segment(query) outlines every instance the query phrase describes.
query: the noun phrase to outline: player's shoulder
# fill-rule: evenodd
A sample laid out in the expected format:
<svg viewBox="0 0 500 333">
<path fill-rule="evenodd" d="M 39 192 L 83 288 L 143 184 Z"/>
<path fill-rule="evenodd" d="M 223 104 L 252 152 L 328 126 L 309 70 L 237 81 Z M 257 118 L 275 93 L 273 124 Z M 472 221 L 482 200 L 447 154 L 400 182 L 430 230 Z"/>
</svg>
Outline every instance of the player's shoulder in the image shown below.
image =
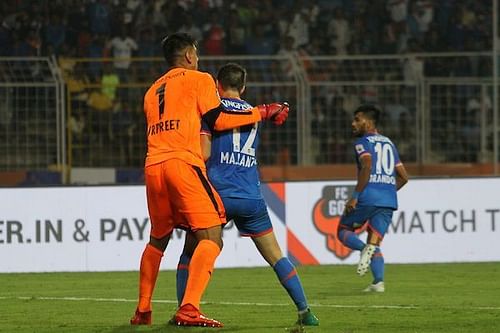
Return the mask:
<svg viewBox="0 0 500 333">
<path fill-rule="evenodd" d="M 355 146 L 359 144 L 364 144 L 368 142 L 366 135 L 365 136 L 361 136 L 356 138 L 354 141 L 353 145 Z"/>
<path fill-rule="evenodd" d="M 151 95 L 155 95 L 156 94 L 156 90 L 164 83 L 164 75 L 162 75 L 151 84 L 147 90 L 144 96 L 146 96 L 143 98 L 147 99 L 150 98 Z"/>
<path fill-rule="evenodd" d="M 377 133 L 377 139 L 381 142 L 389 143 L 394 146 L 394 144 L 390 138 L 389 137 L 379 133 L 378 135 Z"/>
<path fill-rule="evenodd" d="M 360 143 L 363 142 L 367 142 L 373 144 L 378 143 L 376 142 L 385 143 L 389 143 L 393 144 L 390 138 L 379 133 L 369 133 L 359 138 L 356 142 Z"/>
<path fill-rule="evenodd" d="M 204 72 L 196 70 L 190 70 L 186 69 L 185 74 L 188 79 L 203 83 L 209 81 L 215 83 L 215 80 L 212 75 L 206 72 Z"/>
</svg>

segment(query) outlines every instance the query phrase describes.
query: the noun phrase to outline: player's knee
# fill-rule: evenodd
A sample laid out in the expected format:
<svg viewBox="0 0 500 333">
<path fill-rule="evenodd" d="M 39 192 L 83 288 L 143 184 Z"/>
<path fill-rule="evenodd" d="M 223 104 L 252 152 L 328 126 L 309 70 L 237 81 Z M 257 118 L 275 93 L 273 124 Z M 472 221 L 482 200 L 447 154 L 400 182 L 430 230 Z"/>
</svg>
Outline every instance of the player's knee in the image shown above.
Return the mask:
<svg viewBox="0 0 500 333">
<path fill-rule="evenodd" d="M 368 236 L 367 243 L 378 246 L 380 246 L 381 241 L 383 240 L 383 236 L 378 233 L 374 232 L 373 231 L 369 229 L 368 232 Z"/>
<path fill-rule="evenodd" d="M 167 235 L 161 238 L 157 238 L 150 236 L 150 239 L 149 244 L 161 251 L 164 252 L 167 246 L 170 239 L 170 234 Z"/>
<path fill-rule="evenodd" d="M 337 237 L 339 241 L 344 245 L 345 233 L 349 231 L 348 228 L 340 224 L 337 230 Z"/>
</svg>

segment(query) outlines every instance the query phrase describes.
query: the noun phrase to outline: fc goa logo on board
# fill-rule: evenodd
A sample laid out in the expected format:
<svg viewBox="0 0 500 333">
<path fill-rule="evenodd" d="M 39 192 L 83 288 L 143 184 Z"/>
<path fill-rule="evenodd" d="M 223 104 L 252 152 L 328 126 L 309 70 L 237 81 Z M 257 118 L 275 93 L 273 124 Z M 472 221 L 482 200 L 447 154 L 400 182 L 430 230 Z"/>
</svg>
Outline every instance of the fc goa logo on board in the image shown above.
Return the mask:
<svg viewBox="0 0 500 333">
<path fill-rule="evenodd" d="M 341 216 L 344 210 L 345 205 L 355 187 L 351 185 L 343 185 L 341 186 L 325 186 L 322 191 L 322 195 L 321 199 L 317 201 L 313 209 L 313 222 L 317 230 L 326 236 L 326 245 L 329 251 L 333 252 L 335 256 L 341 259 L 347 258 L 350 254 L 352 250 L 344 246 L 337 237 L 337 232 Z M 361 228 L 355 231 L 359 234 L 364 231 L 365 228 Z"/>
</svg>

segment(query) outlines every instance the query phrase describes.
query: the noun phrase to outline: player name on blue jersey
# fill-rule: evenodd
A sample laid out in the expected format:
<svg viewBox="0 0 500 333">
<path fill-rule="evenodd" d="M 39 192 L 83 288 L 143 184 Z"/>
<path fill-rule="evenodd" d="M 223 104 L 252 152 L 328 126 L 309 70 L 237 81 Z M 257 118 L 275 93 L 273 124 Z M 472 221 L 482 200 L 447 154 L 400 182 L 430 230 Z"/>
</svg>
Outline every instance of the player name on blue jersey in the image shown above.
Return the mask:
<svg viewBox="0 0 500 333">
<path fill-rule="evenodd" d="M 396 185 L 396 178 L 393 176 L 386 175 L 380 174 L 371 174 L 370 177 L 369 182 L 372 183 L 380 183 Z"/>
<path fill-rule="evenodd" d="M 257 161 L 255 157 L 247 155 L 242 153 L 228 152 L 222 152 L 221 150 L 220 155 L 220 163 L 227 164 L 237 165 L 243 167 L 249 168 L 257 165 Z"/>
</svg>

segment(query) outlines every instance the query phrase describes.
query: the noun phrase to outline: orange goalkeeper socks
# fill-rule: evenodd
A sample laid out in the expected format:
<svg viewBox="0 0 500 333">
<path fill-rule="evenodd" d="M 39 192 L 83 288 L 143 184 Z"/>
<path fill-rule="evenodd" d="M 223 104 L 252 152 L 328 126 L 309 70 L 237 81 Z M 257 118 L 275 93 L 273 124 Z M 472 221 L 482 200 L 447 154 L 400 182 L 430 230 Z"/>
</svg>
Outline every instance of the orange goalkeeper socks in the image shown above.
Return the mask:
<svg viewBox="0 0 500 333">
<path fill-rule="evenodd" d="M 158 274 L 163 252 L 150 244 L 147 245 L 142 255 L 140 267 L 139 294 L 139 300 L 138 309 L 140 312 L 144 312 L 151 311 L 151 300 Z"/>
<path fill-rule="evenodd" d="M 182 305 L 191 304 L 198 309 L 200 308 L 200 304 L 201 298 L 207 286 L 211 276 L 216 258 L 217 258 L 220 253 L 220 248 L 216 243 L 210 240 L 201 240 L 198 244 L 192 256 L 188 271 L 188 279 L 186 289 L 182 303 Z"/>
</svg>

